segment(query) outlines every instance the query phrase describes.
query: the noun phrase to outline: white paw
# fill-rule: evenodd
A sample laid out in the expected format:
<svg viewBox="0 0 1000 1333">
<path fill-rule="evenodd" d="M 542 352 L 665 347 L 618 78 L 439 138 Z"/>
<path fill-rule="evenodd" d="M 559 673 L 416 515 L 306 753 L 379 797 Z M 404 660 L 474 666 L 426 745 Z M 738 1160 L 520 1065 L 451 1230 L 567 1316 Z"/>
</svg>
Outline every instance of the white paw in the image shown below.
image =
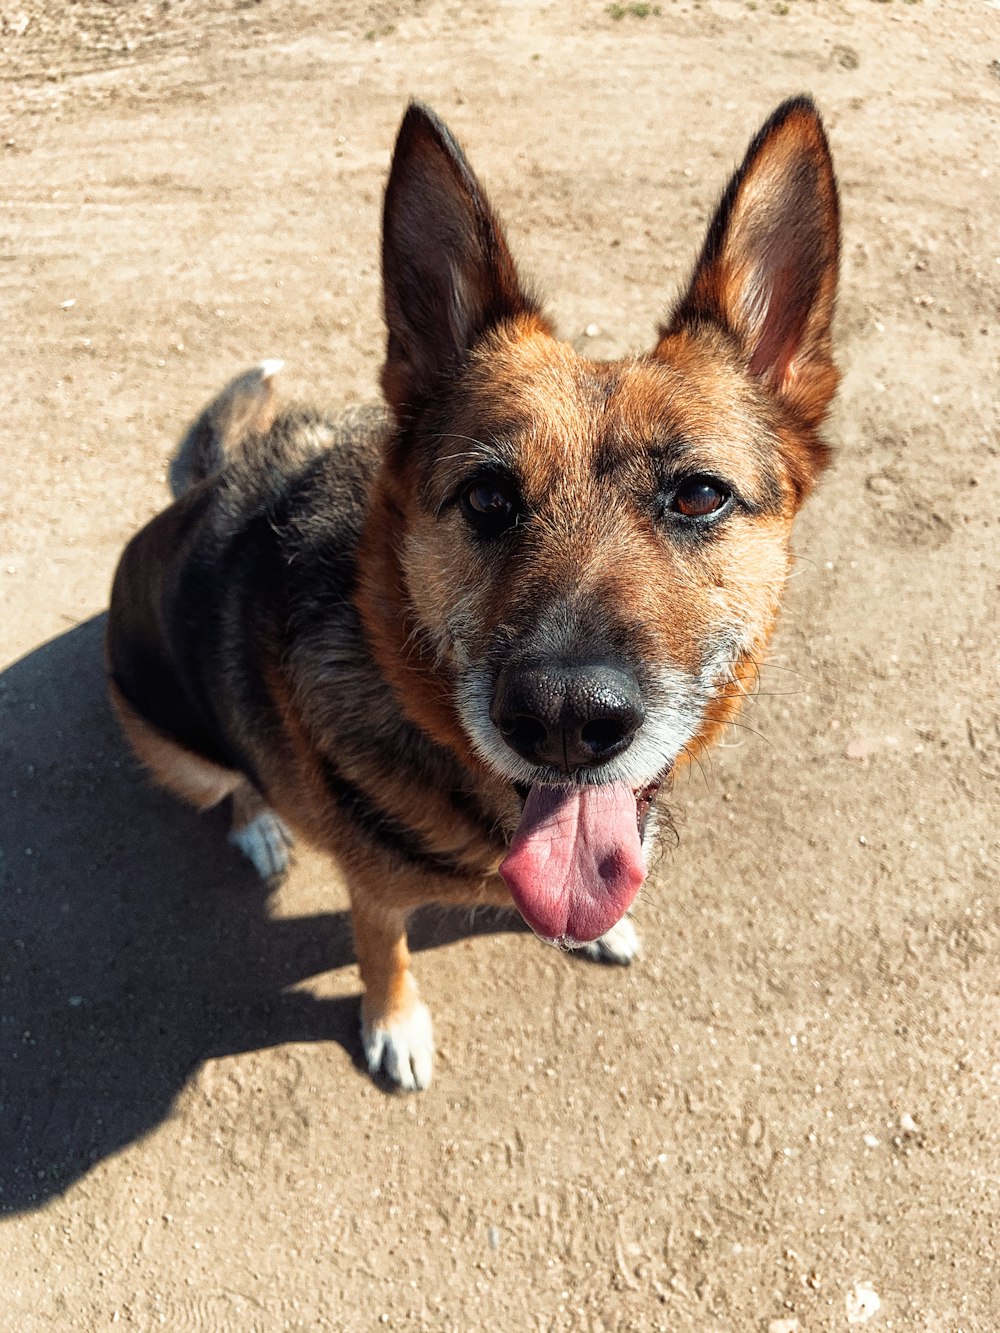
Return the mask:
<svg viewBox="0 0 1000 1333">
<path fill-rule="evenodd" d="M 627 966 L 637 955 L 639 948 L 639 938 L 630 919 L 624 916 L 618 923 L 597 939 L 583 946 L 579 951 L 594 961 L 615 963 Z"/>
<path fill-rule="evenodd" d="M 267 880 L 283 875 L 289 866 L 289 848 L 295 843 L 292 835 L 282 820 L 271 809 L 265 809 L 247 824 L 230 832 L 229 839 L 252 863 L 262 879 Z"/>
<path fill-rule="evenodd" d="M 373 1076 L 382 1072 L 389 1081 L 403 1090 L 412 1091 L 426 1089 L 431 1082 L 433 1065 L 434 1045 L 431 1016 L 427 1006 L 418 1001 L 403 1020 L 371 1026 L 362 1012 L 362 1041 L 369 1071 Z"/>
</svg>

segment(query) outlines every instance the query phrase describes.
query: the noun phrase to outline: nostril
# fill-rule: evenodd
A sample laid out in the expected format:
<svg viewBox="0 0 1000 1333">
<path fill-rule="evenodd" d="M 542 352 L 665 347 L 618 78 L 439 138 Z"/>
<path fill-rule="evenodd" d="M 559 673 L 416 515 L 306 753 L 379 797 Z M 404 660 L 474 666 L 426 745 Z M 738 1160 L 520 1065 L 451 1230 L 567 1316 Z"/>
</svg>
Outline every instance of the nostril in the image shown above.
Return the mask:
<svg viewBox="0 0 1000 1333">
<path fill-rule="evenodd" d="M 581 738 L 586 746 L 597 756 L 620 744 L 630 730 L 630 726 L 624 719 L 612 718 L 603 718 L 586 723 L 581 730 Z"/>
<path fill-rule="evenodd" d="M 528 716 L 517 716 L 501 719 L 500 730 L 510 744 L 522 754 L 530 754 L 543 744 L 548 734 L 547 728 L 539 719 Z"/>
</svg>

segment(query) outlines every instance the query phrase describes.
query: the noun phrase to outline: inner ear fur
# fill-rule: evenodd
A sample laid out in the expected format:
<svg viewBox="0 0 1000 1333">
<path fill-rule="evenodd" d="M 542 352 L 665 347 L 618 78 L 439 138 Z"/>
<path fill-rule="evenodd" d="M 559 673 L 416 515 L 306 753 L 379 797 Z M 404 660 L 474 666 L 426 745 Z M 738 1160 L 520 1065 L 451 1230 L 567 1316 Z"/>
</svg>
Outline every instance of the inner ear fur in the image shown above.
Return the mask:
<svg viewBox="0 0 1000 1333">
<path fill-rule="evenodd" d="M 412 102 L 399 129 L 384 201 L 382 247 L 384 314 L 388 332 L 386 360 L 381 374 L 383 390 L 399 421 L 407 419 L 488 330 L 504 320 L 539 315 L 537 304 L 521 284 L 500 224 L 464 154 L 444 123 L 427 107 Z"/>
<path fill-rule="evenodd" d="M 722 328 L 738 342 L 749 374 L 766 384 L 805 426 L 817 426 L 825 414 L 839 378 L 832 360 L 831 331 L 839 262 L 839 204 L 831 157 L 819 114 L 809 97 L 796 97 L 780 105 L 758 133 L 720 201 L 688 289 L 660 334 L 664 337 L 708 323 Z"/>
</svg>

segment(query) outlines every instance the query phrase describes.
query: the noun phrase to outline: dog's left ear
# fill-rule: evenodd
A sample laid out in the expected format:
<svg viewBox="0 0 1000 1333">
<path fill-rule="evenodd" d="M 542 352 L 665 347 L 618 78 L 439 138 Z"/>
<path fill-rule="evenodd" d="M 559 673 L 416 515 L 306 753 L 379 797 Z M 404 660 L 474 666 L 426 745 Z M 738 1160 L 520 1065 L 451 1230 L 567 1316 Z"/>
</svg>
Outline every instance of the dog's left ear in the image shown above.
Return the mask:
<svg viewBox="0 0 1000 1333">
<path fill-rule="evenodd" d="M 537 304 L 523 289 L 501 227 L 465 155 L 443 122 L 427 107 L 412 102 L 400 125 L 384 200 L 382 253 L 385 320 L 388 328 L 387 354 L 381 381 L 388 402 L 401 422 L 407 419 L 459 363 L 483 334 L 503 320 L 538 314 Z"/>
<path fill-rule="evenodd" d="M 839 205 L 830 152 L 818 112 L 809 97 L 797 97 L 784 102 L 762 127 L 728 186 L 711 225 L 689 289 L 661 334 L 665 336 L 709 322 L 722 327 L 737 339 L 750 374 L 764 382 L 807 427 L 820 424 L 837 384 L 830 337 L 839 262 Z"/>
</svg>

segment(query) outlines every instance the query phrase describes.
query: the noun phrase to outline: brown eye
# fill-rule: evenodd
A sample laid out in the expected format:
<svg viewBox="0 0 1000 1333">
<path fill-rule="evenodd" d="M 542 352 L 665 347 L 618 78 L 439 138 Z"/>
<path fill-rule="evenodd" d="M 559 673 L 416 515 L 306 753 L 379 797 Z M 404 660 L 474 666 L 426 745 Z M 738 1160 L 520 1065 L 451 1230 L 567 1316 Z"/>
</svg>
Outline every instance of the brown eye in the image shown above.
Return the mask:
<svg viewBox="0 0 1000 1333">
<path fill-rule="evenodd" d="M 519 502 L 512 486 L 505 481 L 494 477 L 483 477 L 470 484 L 462 494 L 462 507 L 466 517 L 476 530 L 485 536 L 497 535 L 516 524 L 519 514 Z"/>
<path fill-rule="evenodd" d="M 497 516 L 512 511 L 513 503 L 510 496 L 499 486 L 492 483 L 478 483 L 467 491 L 467 500 L 470 507 L 476 512 L 483 515 Z"/>
<path fill-rule="evenodd" d="M 697 519 L 710 517 L 724 508 L 730 499 L 730 494 L 721 483 L 711 477 L 696 476 L 687 479 L 680 484 L 676 490 L 670 506 L 673 511 L 687 518 Z"/>
</svg>

